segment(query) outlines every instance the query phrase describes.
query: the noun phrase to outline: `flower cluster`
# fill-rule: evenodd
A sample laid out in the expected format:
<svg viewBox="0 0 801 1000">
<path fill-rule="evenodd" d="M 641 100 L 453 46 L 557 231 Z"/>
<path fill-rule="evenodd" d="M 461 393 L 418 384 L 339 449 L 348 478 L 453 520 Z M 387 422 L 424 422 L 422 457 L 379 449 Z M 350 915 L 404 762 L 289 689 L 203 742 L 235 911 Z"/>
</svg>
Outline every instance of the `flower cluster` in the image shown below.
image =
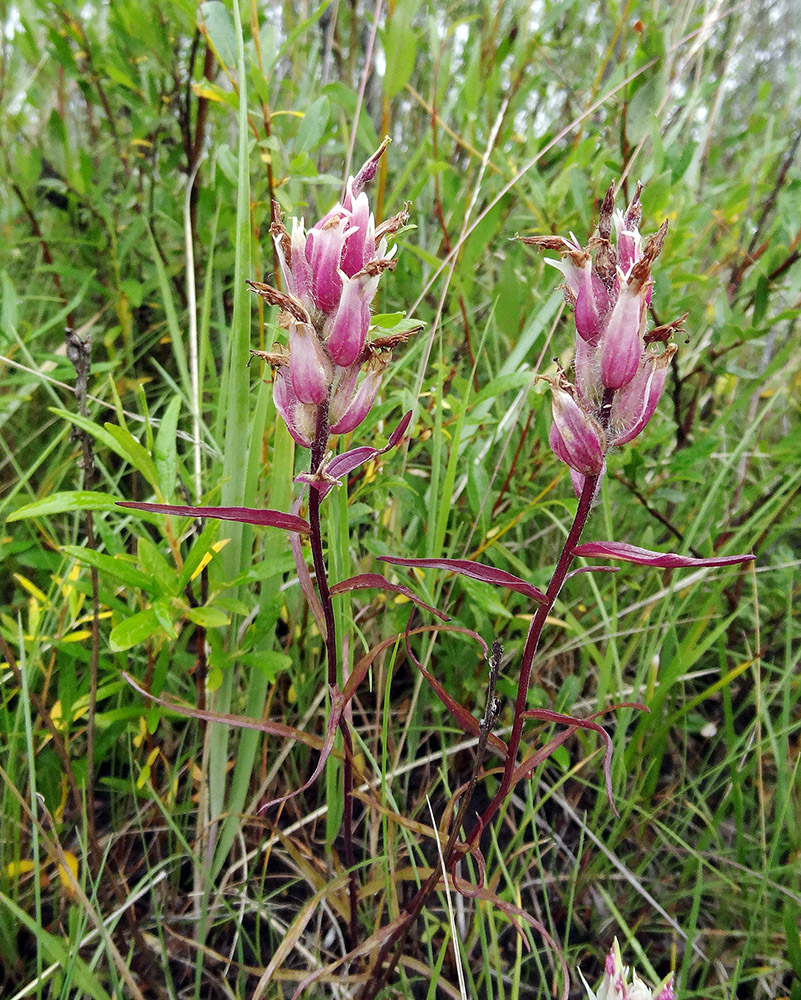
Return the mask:
<svg viewBox="0 0 801 1000">
<path fill-rule="evenodd" d="M 640 184 L 625 214 L 613 210 L 614 188 L 612 184 L 601 206 L 598 228 L 584 249 L 572 233 L 570 239 L 554 236 L 520 238 L 522 242 L 561 252 L 562 260 L 548 260 L 563 273 L 565 298 L 574 309 L 576 332 L 575 355 L 575 384 L 570 382 L 563 371 L 546 380 L 551 384 L 553 421 L 549 442 L 556 456 L 570 467 L 574 487 L 580 496 L 586 476 L 602 477 L 609 448 L 629 442 L 643 430 L 654 412 L 664 388 L 668 365 L 677 348 L 669 342 L 682 320 L 646 331 L 647 308 L 650 304 L 652 288 L 651 268 L 662 248 L 667 231 L 667 220 L 645 244 L 638 229 L 641 217 Z"/>
<path fill-rule="evenodd" d="M 309 449 L 316 440 L 324 445 L 329 433 L 344 434 L 354 429 L 366 417 L 376 396 L 391 348 L 398 342 L 399 337 L 368 339 L 370 309 L 382 272 L 394 268 L 393 250 L 387 251 L 387 236 L 398 231 L 408 219 L 408 205 L 397 215 L 376 227 L 363 186 L 375 176 L 379 160 L 390 140 L 386 140 L 355 176 L 348 179 L 344 198 L 307 232 L 303 220 L 294 218 L 289 232 L 274 201 L 271 231 L 277 250 L 285 292 L 252 280 L 248 285 L 271 304 L 279 306 L 278 323 L 288 331 L 289 346 L 272 352 L 251 352 L 269 362 L 275 372 L 274 402 L 295 442 Z"/>
<path fill-rule="evenodd" d="M 616 937 L 605 962 L 605 973 L 600 988 L 596 991 L 592 991 L 578 970 L 588 994 L 589 1000 L 674 1000 L 674 993 L 672 983 L 672 972 L 652 991 L 637 975 L 636 972 L 632 972 L 632 979 L 629 984 L 628 977 L 629 969 L 623 966 L 618 942 Z"/>
</svg>

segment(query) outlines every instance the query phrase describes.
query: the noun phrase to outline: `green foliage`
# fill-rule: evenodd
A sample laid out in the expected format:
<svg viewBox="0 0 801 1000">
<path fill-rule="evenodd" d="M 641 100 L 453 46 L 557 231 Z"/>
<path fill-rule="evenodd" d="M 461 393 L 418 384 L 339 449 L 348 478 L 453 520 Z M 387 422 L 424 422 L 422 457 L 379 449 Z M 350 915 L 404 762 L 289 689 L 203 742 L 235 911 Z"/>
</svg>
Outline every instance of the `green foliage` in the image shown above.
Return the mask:
<svg viewBox="0 0 801 1000">
<path fill-rule="evenodd" d="M 681 997 L 801 996 L 798 932 L 800 863 L 798 546 L 801 236 L 795 35 L 788 29 L 793 6 L 664 4 L 635 11 L 623 3 L 388 3 L 377 30 L 373 66 L 358 104 L 375 7 L 363 3 L 291 5 L 24 0 L 5 8 L 0 79 L 0 423 L 3 691 L 0 707 L 0 948 L 3 994 L 120 996 L 121 980 L 102 922 L 142 982 L 186 996 L 251 996 L 281 941 L 292 941 L 282 976 L 337 959 L 345 895 L 339 856 L 326 871 L 320 860 L 343 803 L 327 799 L 325 780 L 263 816 L 259 806 L 302 785 L 315 766 L 327 705 L 321 638 L 300 592 L 286 536 L 278 531 L 116 509 L 115 499 L 292 508 L 295 476 L 309 465 L 275 414 L 267 372 L 248 366 L 249 348 L 269 349 L 287 334 L 243 283 L 275 272 L 270 203 L 311 223 L 335 203 L 353 138 L 352 174 L 387 133 L 393 141 L 368 192 L 380 220 L 413 203 L 393 274 L 383 279 L 374 324 L 383 336 L 426 325 L 395 352 L 381 396 L 351 443 L 383 445 L 405 409 L 416 411 L 406 444 L 360 470 L 326 501 L 331 579 L 382 571 L 505 650 L 498 735 L 504 735 L 532 606 L 522 596 L 438 571 L 390 574 L 378 556 L 474 558 L 546 586 L 576 504 L 565 470 L 548 449 L 549 412 L 536 376 L 572 362 L 571 320 L 552 268 L 513 234 L 589 233 L 609 182 L 623 178 L 619 204 L 642 179 L 645 234 L 669 218 L 670 235 L 656 270 L 652 323 L 689 313 L 660 409 L 641 438 L 614 455 L 587 535 L 702 556 L 754 549 L 757 569 L 581 574 L 566 582 L 536 667 L 528 705 L 582 716 L 625 699 L 647 703 L 648 716 L 626 708 L 602 720 L 614 738 L 615 818 L 604 800 L 596 735 L 579 732 L 505 805 L 504 822 L 481 841 L 493 893 L 537 916 L 591 981 L 615 932 L 642 973 L 676 969 Z M 438 821 L 471 771 L 473 746 L 406 657 L 402 639 L 377 657 L 353 704 L 358 772 L 364 776 L 360 916 L 363 940 L 393 917 L 434 857 L 426 792 Z M 548 996 L 552 974 L 538 938 L 530 954 L 503 911 L 485 900 L 464 899 L 460 947 L 473 996 Z M 474 642 L 457 632 L 413 637 L 415 655 L 476 719 L 483 713 L 487 666 Z M 407 626 L 409 602 L 368 590 L 336 598 L 345 669 Z M 402 995 L 419 995 L 421 979 L 455 980 L 444 899 L 430 908 L 400 969 Z M 311 744 L 175 714 L 134 692 L 122 670 L 158 699 L 302 729 Z M 67 325 L 92 342 L 84 410 L 64 340 Z M 74 857 L 86 900 L 75 899 L 47 845 L 54 838 Z M 554 735 L 546 726 L 525 736 L 534 750 Z M 479 782 L 479 805 L 494 791 L 493 776 Z"/>
</svg>

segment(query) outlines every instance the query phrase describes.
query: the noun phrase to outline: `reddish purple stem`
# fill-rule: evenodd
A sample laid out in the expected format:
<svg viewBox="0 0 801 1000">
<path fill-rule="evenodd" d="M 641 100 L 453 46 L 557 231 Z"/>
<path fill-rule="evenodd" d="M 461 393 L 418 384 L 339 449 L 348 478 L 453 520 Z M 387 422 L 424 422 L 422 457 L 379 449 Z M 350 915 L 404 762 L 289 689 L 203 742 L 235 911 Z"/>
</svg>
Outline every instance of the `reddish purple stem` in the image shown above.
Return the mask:
<svg viewBox="0 0 801 1000">
<path fill-rule="evenodd" d="M 330 691 L 338 690 L 338 645 L 332 599 L 323 549 L 320 513 L 322 493 L 313 487 L 309 492 L 309 532 L 315 576 L 326 627 L 325 645 L 328 665 L 328 682 Z M 353 947 L 357 940 L 357 909 L 358 887 L 355 871 L 355 854 L 353 844 L 353 743 L 344 707 L 338 723 L 344 743 L 343 782 L 344 814 L 342 822 L 345 862 L 350 871 L 350 911 L 349 934 Z M 314 474 L 320 467 L 325 456 L 329 435 L 328 406 L 323 404 L 318 409 L 316 432 L 311 451 L 310 475 Z"/>
</svg>

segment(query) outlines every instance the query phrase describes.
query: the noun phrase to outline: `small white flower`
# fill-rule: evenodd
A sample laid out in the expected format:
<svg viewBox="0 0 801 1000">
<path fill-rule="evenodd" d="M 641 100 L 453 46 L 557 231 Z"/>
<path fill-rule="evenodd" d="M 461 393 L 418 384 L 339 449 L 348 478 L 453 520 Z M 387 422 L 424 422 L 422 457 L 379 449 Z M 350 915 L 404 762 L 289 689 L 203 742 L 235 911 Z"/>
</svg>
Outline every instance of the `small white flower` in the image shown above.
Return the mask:
<svg viewBox="0 0 801 1000">
<path fill-rule="evenodd" d="M 623 966 L 618 942 L 615 938 L 605 963 L 605 973 L 598 991 L 592 991 L 579 968 L 578 972 L 588 994 L 589 1000 L 674 1000 L 673 982 L 673 973 L 669 974 L 653 991 L 632 970 L 632 981 L 628 983 L 629 968 Z"/>
</svg>

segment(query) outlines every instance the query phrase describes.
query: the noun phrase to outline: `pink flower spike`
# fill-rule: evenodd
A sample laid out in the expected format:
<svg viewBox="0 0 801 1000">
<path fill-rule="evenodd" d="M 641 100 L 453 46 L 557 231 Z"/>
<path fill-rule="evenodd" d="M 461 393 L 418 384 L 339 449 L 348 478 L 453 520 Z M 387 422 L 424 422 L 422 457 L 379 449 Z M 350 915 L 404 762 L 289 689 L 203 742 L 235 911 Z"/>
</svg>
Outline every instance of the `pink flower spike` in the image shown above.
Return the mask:
<svg viewBox="0 0 801 1000">
<path fill-rule="evenodd" d="M 289 328 L 290 368 L 295 395 L 301 403 L 320 405 L 326 400 L 333 372 L 331 365 L 313 327 L 306 323 L 291 323 Z"/>
<path fill-rule="evenodd" d="M 622 286 L 601 341 L 601 379 L 605 387 L 617 390 L 628 384 L 636 375 L 643 350 L 642 336 L 645 318 L 647 283 L 633 279 Z"/>
<path fill-rule="evenodd" d="M 676 344 L 670 344 L 659 356 L 647 351 L 642 358 L 635 378 L 615 395 L 613 403 L 610 424 L 612 434 L 611 445 L 621 445 L 627 443 L 637 436 L 650 421 L 663 392 L 669 364 L 677 349 Z"/>
<path fill-rule="evenodd" d="M 551 383 L 552 397 L 553 430 L 551 436 L 551 444 L 555 454 L 571 468 L 585 475 L 595 476 L 601 472 L 604 464 L 604 432 L 594 418 L 583 411 L 568 392 Z"/>
<path fill-rule="evenodd" d="M 350 432 L 364 420 L 372 406 L 380 386 L 385 363 L 377 362 L 368 367 L 366 374 L 359 385 L 351 402 L 340 419 L 331 425 L 331 432 L 337 434 L 344 434 Z"/>
<path fill-rule="evenodd" d="M 343 281 L 343 289 L 336 314 L 327 343 L 328 352 L 333 361 L 341 367 L 347 367 L 354 363 L 362 352 L 370 323 L 370 313 L 369 306 L 375 294 L 379 279 L 378 275 L 371 276 L 359 274 L 354 277 L 346 277 Z"/>
</svg>

